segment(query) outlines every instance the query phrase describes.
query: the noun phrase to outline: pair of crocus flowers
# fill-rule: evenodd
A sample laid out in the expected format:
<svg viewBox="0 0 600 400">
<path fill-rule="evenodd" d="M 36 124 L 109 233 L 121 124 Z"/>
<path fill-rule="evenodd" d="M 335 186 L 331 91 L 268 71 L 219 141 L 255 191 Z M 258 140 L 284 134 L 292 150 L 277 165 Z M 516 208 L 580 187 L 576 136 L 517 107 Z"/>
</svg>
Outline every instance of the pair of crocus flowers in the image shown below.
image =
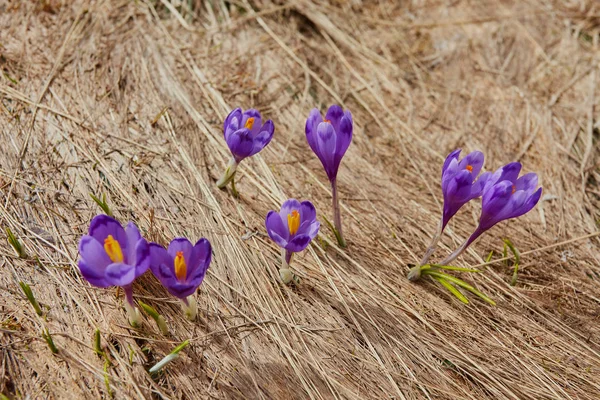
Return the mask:
<svg viewBox="0 0 600 400">
<path fill-rule="evenodd" d="M 132 286 L 134 281 L 149 269 L 172 295 L 180 299 L 187 317 L 192 320 L 196 317 L 197 307 L 194 294 L 202 282 L 209 267 L 212 255 L 211 246 L 207 239 L 201 238 L 194 246 L 187 238 L 174 238 L 166 249 L 157 243 L 148 243 L 142 236 L 134 223 L 129 222 L 125 228 L 115 219 L 106 215 L 98 215 L 91 220 L 88 234 L 82 237 L 79 244 L 80 259 L 79 268 L 84 278 L 91 284 L 98 287 L 118 286 L 123 288 L 126 297 L 125 306 L 129 316 L 130 323 L 135 326 L 141 323 L 139 311 L 134 304 Z"/>
<path fill-rule="evenodd" d="M 342 223 L 337 190 L 337 174 L 342 159 L 352 140 L 353 127 L 352 114 L 337 105 L 332 105 L 323 117 L 318 109 L 312 109 L 306 121 L 305 130 L 307 142 L 322 164 L 332 187 L 332 197 L 334 220 L 334 232 L 340 246 L 345 247 L 346 243 L 342 233 Z M 296 278 L 289 268 L 292 255 L 305 249 L 318 232 L 320 225 L 316 218 L 316 209 L 310 201 L 299 202 L 295 199 L 289 199 L 283 203 L 280 212 L 270 211 L 267 215 L 265 223 L 268 234 L 275 243 L 282 248 L 282 264 L 280 275 L 283 282 L 289 283 Z M 221 189 L 231 182 L 235 194 L 234 180 L 238 165 L 243 159 L 256 154 L 269 144 L 274 132 L 274 124 L 270 119 L 263 124 L 261 115 L 255 108 L 244 111 L 238 107 L 230 113 L 224 122 L 224 137 L 232 156 L 224 174 L 216 184 Z"/>
<path fill-rule="evenodd" d="M 480 175 L 484 162 L 484 156 L 482 152 L 476 150 L 459 160 L 461 150 L 457 149 L 448 155 L 443 165 L 441 183 L 444 201 L 443 212 L 438 231 L 421 262 L 421 266 L 427 263 L 441 235 L 451 218 L 466 204 L 473 199 L 481 197 L 482 201 L 482 207 L 478 226 L 459 248 L 438 264 L 447 265 L 458 257 L 471 244 L 485 232 L 501 221 L 521 216 L 531 210 L 538 202 L 541 196 L 542 188 L 537 188 L 538 182 L 537 173 L 528 173 L 519 177 L 522 166 L 517 162 L 508 163 L 494 172 L 485 172 Z M 418 279 L 420 270 L 417 265 L 409 274 L 409 279 Z"/>
</svg>

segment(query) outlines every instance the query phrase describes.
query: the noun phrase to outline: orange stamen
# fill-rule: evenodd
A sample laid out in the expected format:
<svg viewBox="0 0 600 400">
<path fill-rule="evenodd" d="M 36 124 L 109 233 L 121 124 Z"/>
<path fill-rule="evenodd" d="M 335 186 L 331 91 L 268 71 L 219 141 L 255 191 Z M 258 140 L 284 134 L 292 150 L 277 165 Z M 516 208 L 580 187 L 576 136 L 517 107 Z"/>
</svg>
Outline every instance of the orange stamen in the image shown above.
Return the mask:
<svg viewBox="0 0 600 400">
<path fill-rule="evenodd" d="M 287 216 L 288 220 L 288 226 L 289 232 L 292 236 L 293 235 L 298 231 L 300 224 L 300 215 L 298 211 L 294 210 Z"/>
<path fill-rule="evenodd" d="M 252 129 L 253 125 L 254 125 L 255 119 L 254 117 L 249 117 L 246 122 L 245 124 L 245 128 L 250 129 Z"/>
<path fill-rule="evenodd" d="M 107 254 L 113 263 L 122 263 L 124 259 L 123 256 L 122 250 L 118 241 L 116 241 L 112 235 L 108 235 L 104 242 L 104 248 Z"/>
<path fill-rule="evenodd" d="M 328 119 L 323 119 L 323 122 L 331 124 L 331 121 Z"/>
<path fill-rule="evenodd" d="M 511 194 L 514 194 L 516 191 L 516 186 L 514 185 L 512 186 L 512 190 Z"/>
<path fill-rule="evenodd" d="M 467 169 L 470 173 L 471 172 L 473 171 L 473 167 L 471 165 L 467 165 L 466 167 L 466 171 Z"/>
<path fill-rule="evenodd" d="M 179 281 L 183 281 L 186 279 L 187 275 L 187 268 L 184 256 L 182 251 L 178 251 L 174 260 L 174 264 L 175 274 L 177 278 Z"/>
</svg>

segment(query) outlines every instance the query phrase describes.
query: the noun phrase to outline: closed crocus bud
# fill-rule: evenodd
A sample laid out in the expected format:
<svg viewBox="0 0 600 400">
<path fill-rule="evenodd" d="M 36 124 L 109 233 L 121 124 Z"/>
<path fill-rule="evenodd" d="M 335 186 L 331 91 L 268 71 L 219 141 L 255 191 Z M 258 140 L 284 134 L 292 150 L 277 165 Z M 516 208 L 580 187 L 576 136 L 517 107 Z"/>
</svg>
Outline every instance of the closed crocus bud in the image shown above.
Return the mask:
<svg viewBox="0 0 600 400">
<path fill-rule="evenodd" d="M 311 202 L 307 201 L 300 202 L 295 199 L 290 199 L 284 202 L 279 212 L 271 211 L 267 214 L 265 224 L 269 237 L 283 250 L 282 268 L 280 270 L 280 275 L 282 279 L 286 284 L 296 279 L 289 267 L 293 253 L 303 251 L 319 232 L 320 224 L 316 218 L 316 211 Z"/>
<path fill-rule="evenodd" d="M 308 143 L 312 150 L 317 156 L 321 162 L 327 175 L 332 187 L 332 197 L 334 218 L 335 232 L 338 242 L 341 247 L 347 246 L 342 233 L 342 226 L 340 209 L 337 188 L 337 174 L 342 159 L 350 145 L 353 133 L 353 121 L 350 111 L 344 111 L 339 105 L 332 105 L 323 118 L 319 110 L 315 108 L 310 113 L 305 126 L 305 132 Z"/>
<path fill-rule="evenodd" d="M 150 243 L 151 263 L 150 267 L 153 273 L 170 293 L 181 300 L 187 319 L 194 320 L 197 314 L 197 308 L 196 301 L 193 295 L 203 281 L 212 259 L 212 252 L 210 242 L 203 238 L 197 241 L 194 246 L 187 238 L 175 238 L 169 245 L 167 249 L 155 243 Z"/>
<path fill-rule="evenodd" d="M 224 174 L 217 183 L 218 188 L 224 188 L 228 183 L 233 181 L 239 163 L 245 158 L 255 155 L 270 143 L 274 133 L 274 125 L 272 121 L 268 119 L 263 125 L 261 115 L 256 109 L 249 109 L 244 111 L 240 108 L 235 108 L 227 117 L 224 123 L 224 137 L 227 145 L 231 151 L 232 157 L 228 165 Z"/>
<path fill-rule="evenodd" d="M 132 294 L 132 287 L 133 281 L 147 271 L 150 265 L 150 252 L 148 244 L 142 237 L 137 227 L 130 221 L 124 230 L 118 221 L 106 215 L 98 215 L 91 220 L 88 234 L 81 237 L 79 245 L 80 260 L 78 264 L 82 275 L 90 284 L 99 287 L 119 286 L 123 288 L 126 295 L 125 307 L 129 315 L 129 320 L 132 325 L 138 325 L 141 321 L 139 311 L 134 304 Z"/>
</svg>

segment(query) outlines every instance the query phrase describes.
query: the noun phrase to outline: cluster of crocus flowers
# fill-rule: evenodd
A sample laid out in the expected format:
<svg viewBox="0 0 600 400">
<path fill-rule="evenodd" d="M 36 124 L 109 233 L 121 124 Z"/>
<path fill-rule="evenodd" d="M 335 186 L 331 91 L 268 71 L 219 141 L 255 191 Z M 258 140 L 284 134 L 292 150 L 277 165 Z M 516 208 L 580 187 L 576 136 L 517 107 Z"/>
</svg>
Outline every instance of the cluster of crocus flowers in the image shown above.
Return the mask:
<svg viewBox="0 0 600 400">
<path fill-rule="evenodd" d="M 320 224 L 316 218 L 316 212 L 315 208 L 311 202 L 307 201 L 300 202 L 295 199 L 289 199 L 283 203 L 279 212 L 275 211 L 269 211 L 266 217 L 265 224 L 267 232 L 270 237 L 282 250 L 282 265 L 280 269 L 280 276 L 283 282 L 287 284 L 293 281 L 298 282 L 298 280 L 290 269 L 290 264 L 293 254 L 304 250 L 319 232 Z"/>
<path fill-rule="evenodd" d="M 194 247 L 187 239 L 179 238 L 172 241 L 167 251 L 156 243 L 149 243 L 143 238 L 135 224 L 129 222 L 125 228 L 114 218 L 102 214 L 93 218 L 90 224 L 88 235 L 84 235 L 80 240 L 79 245 L 80 260 L 78 264 L 83 277 L 94 286 L 103 288 L 113 286 L 122 287 L 125 293 L 125 305 L 131 325 L 136 326 L 141 323 L 140 313 L 133 300 L 133 281 L 150 269 L 171 294 L 181 299 L 185 306 L 186 314 L 191 320 L 197 315 L 196 304 L 193 294 L 202 282 L 211 261 L 211 244 L 205 239 L 200 239 Z"/>
<path fill-rule="evenodd" d="M 244 111 L 240 108 L 236 108 L 226 118 L 224 124 L 224 138 L 232 156 L 222 177 L 218 180 L 217 185 L 221 189 L 231 182 L 233 190 L 236 194 L 234 180 L 238 165 L 244 159 L 252 156 L 258 153 L 270 143 L 274 133 L 274 125 L 272 121 L 268 119 L 263 125 L 261 114 L 256 109 L 249 109 Z"/>
<path fill-rule="evenodd" d="M 310 147 L 320 160 L 324 168 L 331 185 L 335 232 L 338 243 L 341 247 L 346 247 L 346 243 L 342 231 L 342 222 L 337 187 L 337 176 L 339 167 L 342 159 L 350 145 L 352 140 L 353 128 L 353 121 L 350 111 L 344 111 L 339 105 L 331 105 L 323 118 L 319 110 L 315 108 L 310 113 L 305 126 L 305 130 L 306 138 Z"/>
<path fill-rule="evenodd" d="M 409 279 L 417 280 L 429 260 L 442 233 L 450 219 L 457 213 L 459 209 L 471 200 L 480 197 L 482 198 L 482 208 L 478 226 L 464 243 L 437 265 L 447 266 L 461 254 L 478 238 L 485 232 L 501 221 L 518 217 L 530 211 L 538 202 L 541 196 L 542 188 L 537 188 L 538 178 L 535 173 L 529 173 L 519 177 L 521 169 L 521 164 L 517 162 L 510 163 L 500 168 L 493 173 L 486 172 L 478 176 L 483 166 L 484 160 L 483 154 L 477 151 L 469 154 L 459 161 L 460 150 L 455 150 L 448 155 L 442 169 L 442 190 L 444 198 L 443 213 L 439 229 L 419 265 L 411 269 L 409 273 Z"/>
</svg>

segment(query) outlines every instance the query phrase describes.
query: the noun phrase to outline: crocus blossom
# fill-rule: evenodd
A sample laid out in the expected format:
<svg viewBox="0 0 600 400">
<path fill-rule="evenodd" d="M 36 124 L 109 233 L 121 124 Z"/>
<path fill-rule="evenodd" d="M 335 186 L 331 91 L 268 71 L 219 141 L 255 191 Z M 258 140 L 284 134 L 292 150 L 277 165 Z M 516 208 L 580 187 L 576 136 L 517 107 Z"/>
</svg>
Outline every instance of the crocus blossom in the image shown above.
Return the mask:
<svg viewBox="0 0 600 400">
<path fill-rule="evenodd" d="M 293 275 L 289 269 L 289 265 L 293 253 L 302 251 L 307 247 L 310 242 L 318 233 L 320 225 L 316 218 L 316 212 L 315 208 L 311 202 L 307 201 L 300 202 L 295 199 L 290 199 L 284 202 L 279 212 L 271 211 L 267 214 L 265 223 L 268 235 L 277 245 L 283 249 L 283 263 L 280 274 L 285 284 L 289 283 L 293 279 Z"/>
<path fill-rule="evenodd" d="M 93 218 L 90 224 L 88 235 L 84 235 L 79 241 L 79 251 L 81 258 L 78 264 L 82 275 L 90 284 L 99 287 L 119 286 L 123 288 L 126 296 L 125 307 L 129 315 L 129 320 L 132 325 L 139 324 L 141 320 L 138 309 L 134 305 L 132 294 L 132 284 L 135 279 L 146 272 L 150 265 L 151 258 L 148 243 L 142 237 L 137 227 L 130 221 L 124 230 L 118 221 L 111 217 L 103 214 Z"/>
<path fill-rule="evenodd" d="M 337 174 L 341 161 L 349 146 L 352 140 L 353 128 L 353 121 L 350 111 L 344 111 L 339 105 L 332 105 L 323 118 L 319 110 L 315 108 L 310 113 L 305 126 L 305 134 L 310 147 L 320 160 L 331 183 L 335 226 L 337 239 L 340 246 L 345 247 L 345 242 L 342 233 L 341 217 L 337 192 Z"/>
<path fill-rule="evenodd" d="M 482 208 L 478 227 L 462 246 L 440 263 L 446 266 L 459 255 L 482 234 L 498 223 L 505 220 L 519 217 L 528 212 L 538 203 L 542 193 L 542 188 L 537 188 L 538 182 L 537 174 L 529 173 L 519 177 L 522 166 L 517 161 L 506 165 L 497 170 L 487 181 L 483 190 L 482 199 Z"/>
<path fill-rule="evenodd" d="M 472 199 L 480 197 L 486 182 L 491 177 L 491 173 L 487 172 L 483 174 L 476 181 L 476 179 L 484 164 L 484 157 L 483 153 L 479 151 L 475 151 L 467 155 L 461 160 L 459 160 L 461 149 L 457 149 L 449 154 L 446 159 L 443 166 L 441 183 L 444 201 L 442 224 L 442 231 L 453 216 L 457 213 L 460 208 Z"/>
<path fill-rule="evenodd" d="M 272 138 L 274 133 L 274 125 L 272 121 L 268 119 L 263 125 L 261 115 L 256 109 L 249 109 L 244 111 L 240 108 L 236 108 L 226 118 L 224 124 L 224 137 L 232 155 L 231 159 L 224 174 L 217 183 L 219 188 L 226 186 L 229 182 L 233 180 L 237 167 L 242 160 L 259 152 L 268 145 Z"/>
<path fill-rule="evenodd" d="M 194 246 L 187 238 L 174 238 L 166 249 L 157 243 L 150 243 L 151 263 L 150 267 L 153 273 L 172 295 L 181 300 L 187 316 L 191 320 L 195 319 L 197 312 L 196 302 L 193 295 L 202 282 L 210 265 L 212 254 L 210 242 L 203 238 L 197 241 Z"/>
</svg>

